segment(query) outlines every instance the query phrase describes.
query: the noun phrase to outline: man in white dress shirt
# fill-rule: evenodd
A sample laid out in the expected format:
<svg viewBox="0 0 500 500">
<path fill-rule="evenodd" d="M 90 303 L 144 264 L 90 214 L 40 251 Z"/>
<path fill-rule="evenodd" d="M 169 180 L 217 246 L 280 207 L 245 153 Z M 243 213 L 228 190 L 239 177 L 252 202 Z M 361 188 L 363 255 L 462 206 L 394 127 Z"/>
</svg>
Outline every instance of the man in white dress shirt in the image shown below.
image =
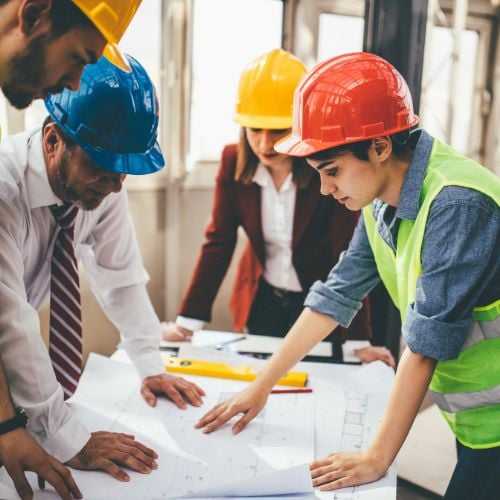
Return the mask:
<svg viewBox="0 0 500 500">
<path fill-rule="evenodd" d="M 102 2 L 115 15 L 104 18 L 94 8 L 95 2 L 88 0 L 0 0 L 0 86 L 5 97 L 17 108 L 25 108 L 35 98 L 44 97 L 50 92 L 65 88 L 77 88 L 85 64 L 95 62 L 102 53 L 107 40 L 109 44 L 105 53 L 119 66 L 122 61 L 115 43 L 119 40 L 134 15 L 141 0 L 113 0 Z M 42 449 L 23 426 L 24 416 L 15 409 L 10 396 L 7 379 L 0 358 L 0 467 L 2 463 L 14 482 L 17 491 L 23 500 L 32 499 L 32 491 L 24 475 L 25 470 L 34 471 L 52 484 L 63 499 L 80 498 L 80 493 L 68 469 Z"/>
<path fill-rule="evenodd" d="M 107 432 L 89 433 L 65 403 L 61 386 L 57 383 L 48 353 L 41 337 L 37 310 L 47 298 L 50 286 L 52 253 L 58 232 L 51 208 L 69 201 L 79 207 L 74 230 L 75 255 L 84 266 L 93 290 L 106 313 L 119 330 L 126 350 L 143 380 L 141 392 L 148 404 L 155 406 L 157 395 L 165 394 L 183 409 L 187 403 L 200 406 L 204 393 L 199 387 L 181 378 L 166 375 L 159 351 L 160 323 L 154 311 L 146 289 L 148 277 L 143 265 L 127 206 L 127 195 L 121 188 L 127 173 L 151 173 L 164 167 L 163 157 L 157 142 L 158 106 L 154 87 L 142 66 L 130 56 L 131 74 L 120 71 L 104 58 L 84 71 L 80 90 L 47 97 L 46 102 L 50 115 L 41 129 L 4 138 L 0 151 L 0 297 L 2 308 L 0 316 L 0 348 L 14 403 L 24 408 L 29 419 L 29 428 L 48 451 L 70 466 L 83 469 L 103 469 L 124 482 L 129 479 L 121 465 L 147 474 L 156 467 L 156 454 L 129 435 Z"/>
</svg>

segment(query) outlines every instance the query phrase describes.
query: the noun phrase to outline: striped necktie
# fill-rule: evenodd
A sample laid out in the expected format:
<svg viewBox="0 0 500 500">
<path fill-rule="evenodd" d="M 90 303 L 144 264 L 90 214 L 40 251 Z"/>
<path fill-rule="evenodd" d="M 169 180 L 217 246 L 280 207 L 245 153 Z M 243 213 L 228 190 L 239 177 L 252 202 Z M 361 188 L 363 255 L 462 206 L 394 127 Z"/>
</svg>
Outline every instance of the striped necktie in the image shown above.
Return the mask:
<svg viewBox="0 0 500 500">
<path fill-rule="evenodd" d="M 82 333 L 80 295 L 78 265 L 75 255 L 73 241 L 75 220 L 79 208 L 71 203 L 66 203 L 61 206 L 54 206 L 50 207 L 59 228 L 53 251 L 51 271 L 50 318 L 49 353 L 57 380 L 62 385 L 65 400 L 75 392 L 81 374 L 82 354 Z"/>
</svg>

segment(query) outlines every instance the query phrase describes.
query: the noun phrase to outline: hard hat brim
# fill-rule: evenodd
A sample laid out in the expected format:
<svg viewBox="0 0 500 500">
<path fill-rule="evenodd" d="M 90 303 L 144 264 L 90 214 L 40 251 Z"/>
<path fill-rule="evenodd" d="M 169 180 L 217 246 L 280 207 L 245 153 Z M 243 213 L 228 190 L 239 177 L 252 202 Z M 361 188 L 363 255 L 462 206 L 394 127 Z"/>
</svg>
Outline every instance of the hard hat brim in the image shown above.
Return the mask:
<svg viewBox="0 0 500 500">
<path fill-rule="evenodd" d="M 233 117 L 233 120 L 241 126 L 248 128 L 263 129 L 272 130 L 290 129 L 292 126 L 292 117 L 260 116 L 240 114 L 236 113 Z"/>
<path fill-rule="evenodd" d="M 324 150 L 353 143 L 367 140 L 382 136 L 389 136 L 405 130 L 410 129 L 419 123 L 419 117 L 415 114 L 413 120 L 406 127 L 383 131 L 383 133 L 370 134 L 359 137 L 351 137 L 338 141 L 325 141 L 317 139 L 302 139 L 300 135 L 291 134 L 286 136 L 275 143 L 274 149 L 279 153 L 297 157 L 303 157 L 310 156 Z"/>
<path fill-rule="evenodd" d="M 278 153 L 289 155 L 289 156 L 304 157 L 311 155 L 315 153 L 335 146 L 335 143 L 327 143 L 315 140 L 302 140 L 300 136 L 291 134 L 281 139 L 275 143 L 274 148 Z"/>
<path fill-rule="evenodd" d="M 116 172 L 129 175 L 144 175 L 154 173 L 162 169 L 165 165 L 165 161 L 158 141 L 148 150 L 142 153 L 116 153 L 92 146 L 86 145 L 76 139 L 80 146 L 98 167 L 104 170 Z"/>
<path fill-rule="evenodd" d="M 104 49 L 103 56 L 113 64 L 124 71 L 131 72 L 131 69 L 129 63 L 116 44 L 112 43 L 108 43 Z"/>
</svg>

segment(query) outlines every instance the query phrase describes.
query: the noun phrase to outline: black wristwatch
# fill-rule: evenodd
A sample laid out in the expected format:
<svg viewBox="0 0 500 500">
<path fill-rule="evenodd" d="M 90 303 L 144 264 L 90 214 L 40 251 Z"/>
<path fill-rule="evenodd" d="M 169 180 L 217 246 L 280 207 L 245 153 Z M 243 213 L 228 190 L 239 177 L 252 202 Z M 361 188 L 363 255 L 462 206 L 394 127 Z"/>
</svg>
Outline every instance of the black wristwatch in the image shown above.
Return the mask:
<svg viewBox="0 0 500 500">
<path fill-rule="evenodd" d="M 4 422 L 0 423 L 0 435 L 3 435 L 14 430 L 18 428 L 26 428 L 28 422 L 28 418 L 23 408 L 16 408 L 16 415 L 12 418 Z"/>
</svg>

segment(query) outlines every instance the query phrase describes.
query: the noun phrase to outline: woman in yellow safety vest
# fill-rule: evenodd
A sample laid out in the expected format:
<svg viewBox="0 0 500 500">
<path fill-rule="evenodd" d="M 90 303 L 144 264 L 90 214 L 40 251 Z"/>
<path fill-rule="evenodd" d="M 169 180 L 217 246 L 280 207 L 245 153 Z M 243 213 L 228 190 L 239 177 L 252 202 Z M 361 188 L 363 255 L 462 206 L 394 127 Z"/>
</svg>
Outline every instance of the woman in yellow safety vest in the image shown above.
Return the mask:
<svg viewBox="0 0 500 500">
<path fill-rule="evenodd" d="M 303 312 L 276 353 L 252 385 L 228 401 L 214 407 L 196 425 L 209 433 L 238 413 L 245 413 L 232 427 L 237 433 L 260 412 L 274 383 L 337 324 L 348 325 L 362 298 L 382 279 L 401 315 L 403 336 L 407 346 L 400 361 L 386 413 L 371 446 L 363 452 L 336 452 L 311 464 L 312 483 L 325 491 L 370 482 L 383 476 L 402 446 L 428 388 L 456 437 L 459 456 L 445 499 L 496 499 L 500 488 L 500 181 L 493 173 L 421 130 L 409 131 L 418 123 L 407 84 L 394 67 L 380 57 L 366 53 L 352 53 L 325 60 L 309 72 L 295 93 L 293 132 L 275 145 L 277 152 L 305 158 L 321 177 L 321 191 L 353 210 L 362 209 L 363 213 L 348 250 L 324 282 L 316 282 L 310 289 Z"/>
</svg>

